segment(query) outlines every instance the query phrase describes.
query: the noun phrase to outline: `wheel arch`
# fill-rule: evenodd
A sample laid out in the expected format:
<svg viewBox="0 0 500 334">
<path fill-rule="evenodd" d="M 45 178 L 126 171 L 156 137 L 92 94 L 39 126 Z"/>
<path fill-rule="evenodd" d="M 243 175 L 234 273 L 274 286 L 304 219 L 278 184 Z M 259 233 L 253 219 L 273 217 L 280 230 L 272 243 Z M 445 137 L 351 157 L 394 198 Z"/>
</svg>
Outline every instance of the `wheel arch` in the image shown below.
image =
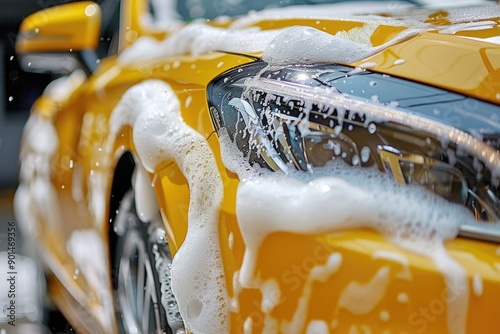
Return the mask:
<svg viewBox="0 0 500 334">
<path fill-rule="evenodd" d="M 118 209 L 123 198 L 127 192 L 132 186 L 132 180 L 134 171 L 136 167 L 136 162 L 133 153 L 130 151 L 125 151 L 118 159 L 114 171 L 112 179 L 110 196 L 109 201 L 108 233 L 110 265 L 111 268 L 114 268 L 115 255 L 117 241 L 117 237 L 113 230 L 114 219 L 116 218 Z M 112 276 L 116 274 L 113 271 Z M 112 279 L 113 283 L 114 279 Z"/>
</svg>

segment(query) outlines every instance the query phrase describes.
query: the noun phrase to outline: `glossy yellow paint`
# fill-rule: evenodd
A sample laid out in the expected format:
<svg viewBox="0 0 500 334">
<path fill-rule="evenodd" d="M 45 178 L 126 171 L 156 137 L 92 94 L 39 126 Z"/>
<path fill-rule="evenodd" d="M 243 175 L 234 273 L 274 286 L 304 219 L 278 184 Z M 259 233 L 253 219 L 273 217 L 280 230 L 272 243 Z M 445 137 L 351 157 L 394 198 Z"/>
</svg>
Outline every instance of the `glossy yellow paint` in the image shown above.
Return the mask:
<svg viewBox="0 0 500 334">
<path fill-rule="evenodd" d="M 75 52 L 85 50 L 93 50 L 97 48 L 99 40 L 101 21 L 101 10 L 99 6 L 92 2 L 88 1 L 71 3 L 49 8 L 32 14 L 23 20 L 19 30 L 19 34 L 16 43 L 16 53 L 52 52 Z"/>
<path fill-rule="evenodd" d="M 110 190 L 116 163 L 123 152 L 135 152 L 131 127 L 124 127 L 115 138 L 109 138 L 109 115 L 127 88 L 150 78 L 164 80 L 173 88 L 179 100 L 184 121 L 207 139 L 216 160 L 224 186 L 224 198 L 220 212 L 219 235 L 228 293 L 238 301 L 239 308 L 231 311 L 231 333 L 244 333 L 244 322 L 250 318 L 254 327 L 252 333 L 262 333 L 264 326 L 272 319 L 287 324 L 293 324 L 297 333 L 305 333 L 308 322 L 322 320 L 335 333 L 447 333 L 447 301 L 459 294 L 466 294 L 468 299 L 467 333 L 497 333 L 497 304 L 500 299 L 500 251 L 498 245 L 459 238 L 446 244 L 447 253 L 465 269 L 469 284 L 469 291 L 448 291 L 442 274 L 428 258 L 399 248 L 374 231 L 357 229 L 322 235 L 301 235 L 286 233 L 275 233 L 266 238 L 260 250 L 257 264 L 258 276 L 262 279 L 274 278 L 281 288 L 281 294 L 275 296 L 277 305 L 270 315 L 261 311 L 262 295 L 257 289 L 243 289 L 236 297 L 233 288 L 233 276 L 241 268 L 245 246 L 238 225 L 236 210 L 236 194 L 239 181 L 236 175 L 226 169 L 221 160 L 219 142 L 211 121 L 206 100 L 206 87 L 212 79 L 227 70 L 252 61 L 247 57 L 216 52 L 208 55 L 171 57 L 133 67 L 122 68 L 113 57 L 103 60 L 98 70 L 62 104 L 56 104 L 45 95 L 36 102 L 33 112 L 54 122 L 60 144 L 52 164 L 52 179 L 66 224 L 55 229 L 46 221 L 38 221 L 42 231 L 38 240 L 47 251 L 46 257 L 51 259 L 57 280 L 52 283 L 52 293 L 64 313 L 85 333 L 105 332 L 96 322 L 101 301 L 84 275 L 73 279 L 76 266 L 61 241 L 67 240 L 72 232 L 79 229 L 95 228 L 107 242 Z M 377 71 L 437 85 L 497 103 L 498 87 L 499 51 L 489 43 L 470 39 L 491 36 L 483 30 L 450 36 L 429 32 L 395 45 L 354 65 L 369 61 L 377 63 Z M 173 255 L 185 240 L 188 223 L 189 185 L 176 164 L 160 164 L 150 178 L 154 185 Z M 386 274 L 388 278 L 379 302 L 361 314 L 356 314 L 338 306 L 343 291 L 352 284 L 366 285 L 378 274 Z M 123 49 L 139 36 L 154 34 L 141 25 L 138 13 L 144 13 L 146 1 L 129 0 L 124 2 L 124 23 L 120 32 Z M 59 15 L 72 6 L 71 12 L 81 19 L 81 10 L 93 5 L 82 3 L 61 6 L 51 12 L 38 13 L 21 27 L 22 33 L 34 31 L 38 27 L 41 34 L 51 35 L 61 29 L 57 22 L 53 30 L 42 30 L 43 15 Z M 318 266 L 324 265 L 332 254 L 341 254 L 342 262 L 339 270 L 322 281 L 310 282 L 310 273 Z M 74 42 L 34 43 L 19 43 L 19 52 L 64 51 Z M 300 24 L 320 27 L 332 33 L 362 27 L 360 22 L 316 22 L 304 20 Z M 104 193 L 105 215 L 99 220 L 91 213 L 89 199 L 94 186 Z M 373 35 L 372 44 L 381 45 L 401 31 L 401 27 L 380 26 Z M 87 40 L 94 32 L 84 32 L 82 36 L 82 48 L 95 48 L 98 39 Z M 291 21 L 257 23 L 264 30 L 290 25 Z M 456 73 L 469 70 L 468 79 L 458 83 Z M 96 27 L 93 17 L 82 21 L 93 31 Z M 303 302 L 309 305 L 300 319 L 297 312 Z M 474 280 L 481 279 L 482 292 L 474 290 Z M 94 175 L 102 176 L 97 186 L 91 182 Z M 107 142 L 113 142 L 111 154 L 105 150 Z M 396 59 L 406 59 L 403 65 L 394 65 Z M 444 15 L 436 14 L 433 18 L 438 21 Z M 81 307 L 88 311 L 84 316 Z"/>
<path fill-rule="evenodd" d="M 479 29 L 457 29 L 451 33 L 440 33 L 436 31 L 423 32 L 414 37 L 393 45 L 376 54 L 348 65 L 359 66 L 369 62 L 377 65 L 369 69 L 380 72 L 435 86 L 498 104 L 500 100 L 500 71 L 498 39 L 500 31 L 500 18 L 494 18 L 487 21 L 495 24 L 488 26 L 483 26 Z M 357 29 L 363 29 L 367 24 L 354 20 L 274 19 L 255 22 L 251 25 L 265 30 L 276 29 L 296 25 L 309 26 L 332 34 L 353 32 Z M 382 24 L 373 31 L 370 39 L 372 46 L 376 47 L 388 42 L 410 27 L 404 26 L 394 26 Z M 422 21 L 437 27 L 451 27 L 452 23 L 447 19 L 448 13 L 442 10 L 428 12 L 428 18 Z M 404 60 L 395 64 L 395 60 Z M 465 76 L 462 71 L 468 72 Z"/>
<path fill-rule="evenodd" d="M 471 96 L 497 104 L 500 102 L 500 49 L 497 44 L 488 43 L 486 36 L 490 36 L 498 32 L 499 28 L 495 26 L 494 28 L 482 30 L 473 38 L 471 32 L 461 35 L 448 35 L 431 32 L 423 33 L 407 41 L 393 45 L 379 53 L 355 63 L 354 65 L 359 66 L 367 62 L 372 62 L 378 64 L 372 70 L 432 85 Z"/>
</svg>

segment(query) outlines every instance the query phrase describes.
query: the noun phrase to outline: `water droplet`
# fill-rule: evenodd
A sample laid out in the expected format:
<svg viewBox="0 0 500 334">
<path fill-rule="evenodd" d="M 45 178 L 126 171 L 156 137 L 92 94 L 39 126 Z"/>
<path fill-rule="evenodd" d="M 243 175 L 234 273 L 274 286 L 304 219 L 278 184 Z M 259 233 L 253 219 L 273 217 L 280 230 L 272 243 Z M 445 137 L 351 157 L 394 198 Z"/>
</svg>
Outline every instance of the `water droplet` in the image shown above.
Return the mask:
<svg viewBox="0 0 500 334">
<path fill-rule="evenodd" d="M 352 159 L 352 165 L 354 166 L 358 166 L 360 164 L 360 160 L 359 156 L 355 155 L 354 155 Z"/>
<path fill-rule="evenodd" d="M 377 82 L 375 81 L 371 81 L 370 80 L 369 85 L 373 87 L 377 85 Z"/>
<path fill-rule="evenodd" d="M 398 302 L 400 303 L 404 303 L 408 302 L 408 295 L 405 293 L 400 293 L 397 297 Z"/>
<path fill-rule="evenodd" d="M 9 96 L 8 100 L 10 101 L 8 102 L 12 102 L 14 98 L 12 97 L 14 96 Z"/>
<path fill-rule="evenodd" d="M 14 58 L 14 56 L 11 56 L 10 59 L 11 62 Z"/>
<path fill-rule="evenodd" d="M 77 267 L 74 272 L 73 278 L 74 280 L 78 279 L 80 272 L 80 271 Z"/>
<path fill-rule="evenodd" d="M 369 147 L 364 146 L 361 150 L 361 160 L 364 164 L 365 163 L 370 159 L 371 151 L 369 148 Z"/>
<path fill-rule="evenodd" d="M 390 316 L 388 312 L 386 311 L 382 311 L 380 314 L 380 319 L 385 322 L 387 322 L 390 318 Z"/>
<path fill-rule="evenodd" d="M 370 123 L 368 126 L 368 131 L 370 134 L 374 134 L 377 130 L 377 126 L 373 123 Z"/>
</svg>

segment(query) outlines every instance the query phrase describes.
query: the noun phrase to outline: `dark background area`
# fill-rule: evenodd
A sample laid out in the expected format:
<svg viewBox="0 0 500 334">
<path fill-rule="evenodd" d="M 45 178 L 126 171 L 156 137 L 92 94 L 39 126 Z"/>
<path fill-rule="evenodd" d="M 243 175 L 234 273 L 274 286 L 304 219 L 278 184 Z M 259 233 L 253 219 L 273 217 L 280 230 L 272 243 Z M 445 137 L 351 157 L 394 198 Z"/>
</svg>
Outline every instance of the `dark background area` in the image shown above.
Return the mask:
<svg viewBox="0 0 500 334">
<path fill-rule="evenodd" d="M 0 0 L 1 7 L 0 14 L 0 244 L 5 244 L 5 227 L 7 222 L 15 220 L 12 211 L 12 203 L 14 192 L 18 182 L 18 160 L 22 131 L 29 114 L 31 106 L 35 100 L 54 77 L 46 74 L 25 73 L 19 66 L 15 52 L 15 41 L 21 21 L 30 14 L 42 9 L 69 2 L 68 0 L 51 0 L 47 1 L 37 0 Z M 51 305 L 47 298 L 44 315 L 44 325 L 36 324 L 30 325 L 21 323 L 16 333 L 23 333 L 28 332 L 36 334 L 41 333 L 67 334 L 75 333 L 64 317 Z M 27 255 L 21 241 L 16 250 L 19 256 Z M 9 334 L 12 329 L 9 325 L 6 329 Z M 4 328 L 2 324 L 0 324 L 0 328 Z"/>
<path fill-rule="evenodd" d="M 18 158 L 22 128 L 29 114 L 30 106 L 41 93 L 46 85 L 51 81 L 51 76 L 42 74 L 32 74 L 23 72 L 19 67 L 15 53 L 15 41 L 18 29 L 22 19 L 28 15 L 43 8 L 56 5 L 57 1 L 25 0 L 1 0 L 0 21 L 0 137 L 0 188 L 14 187 L 17 183 Z"/>
<path fill-rule="evenodd" d="M 37 97 L 42 93 L 44 89 L 55 77 L 49 74 L 27 73 L 20 69 L 15 52 L 15 40 L 22 20 L 30 14 L 43 9 L 75 1 L 76 0 L 0 0 L 1 7 L 0 14 L 0 189 L 11 188 L 16 186 L 18 182 L 18 160 L 22 129 L 28 117 L 31 106 Z M 98 52 L 98 57 L 103 57 L 108 54 L 113 37 L 117 30 L 119 14 L 119 0 L 96 0 L 102 9 L 103 20 L 100 46 Z"/>
</svg>

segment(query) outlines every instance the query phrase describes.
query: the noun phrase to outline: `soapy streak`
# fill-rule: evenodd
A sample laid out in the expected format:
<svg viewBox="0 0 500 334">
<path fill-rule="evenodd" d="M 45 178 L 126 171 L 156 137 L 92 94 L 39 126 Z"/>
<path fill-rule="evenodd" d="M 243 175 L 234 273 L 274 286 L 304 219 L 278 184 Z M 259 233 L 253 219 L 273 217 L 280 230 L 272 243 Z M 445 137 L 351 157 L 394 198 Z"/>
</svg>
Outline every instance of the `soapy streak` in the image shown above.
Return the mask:
<svg viewBox="0 0 500 334">
<path fill-rule="evenodd" d="M 137 153 L 144 168 L 152 173 L 161 162 L 175 162 L 187 180 L 190 192 L 190 200 L 188 212 L 188 231 L 184 242 L 173 259 L 171 273 L 173 291 L 179 305 L 179 309 L 187 327 L 194 333 L 227 333 L 229 329 L 229 312 L 230 302 L 226 288 L 218 235 L 218 221 L 223 192 L 222 180 L 212 153 L 204 137 L 182 121 L 180 103 L 171 87 L 162 81 L 150 80 L 141 83 L 129 89 L 115 108 L 111 116 L 111 138 L 114 138 L 123 125 L 133 126 L 133 138 Z"/>
</svg>

